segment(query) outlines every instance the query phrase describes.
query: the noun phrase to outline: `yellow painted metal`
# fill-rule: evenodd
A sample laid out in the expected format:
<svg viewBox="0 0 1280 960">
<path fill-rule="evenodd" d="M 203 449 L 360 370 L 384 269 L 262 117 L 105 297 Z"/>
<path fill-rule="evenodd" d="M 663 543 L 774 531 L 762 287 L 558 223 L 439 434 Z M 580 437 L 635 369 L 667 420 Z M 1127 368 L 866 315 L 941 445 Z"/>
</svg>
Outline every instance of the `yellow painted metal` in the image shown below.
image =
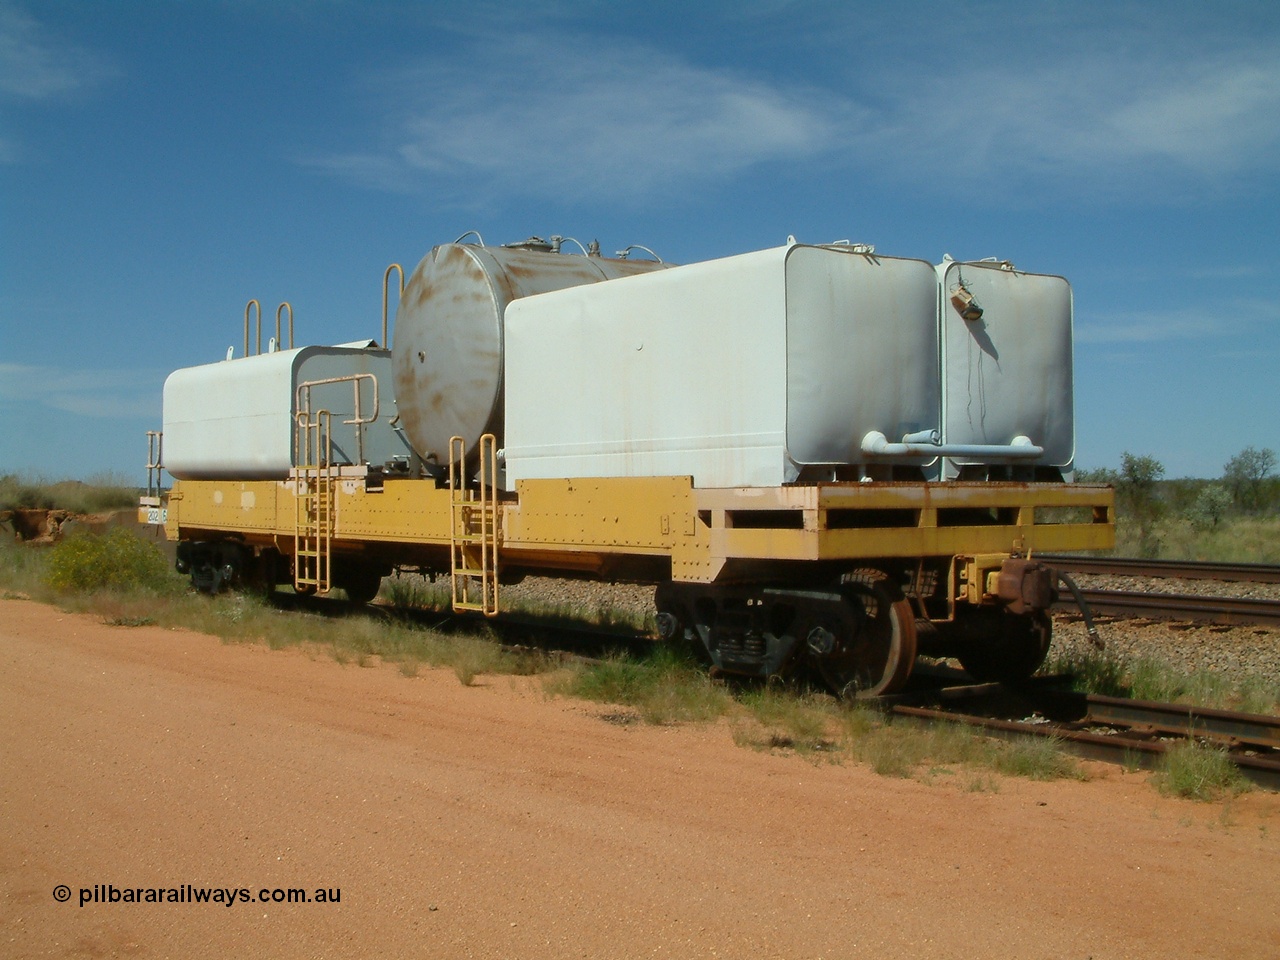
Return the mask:
<svg viewBox="0 0 1280 960">
<path fill-rule="evenodd" d="M 362 472 L 344 470 L 335 488 L 340 506 L 338 513 L 340 521 L 334 535 L 340 539 L 383 544 L 400 543 L 413 546 L 430 545 L 446 549 L 450 546 L 452 501 L 452 491 L 427 481 L 389 478 L 381 487 L 368 487 Z"/>
<path fill-rule="evenodd" d="M 256 347 L 254 355 L 261 353 L 261 318 L 262 314 L 260 302 L 255 299 L 250 299 L 246 305 L 244 319 L 244 357 L 250 356 L 249 349 L 250 313 L 252 308 L 256 308 Z"/>
<path fill-rule="evenodd" d="M 275 345 L 277 350 L 284 349 L 293 349 L 294 341 L 294 322 L 293 309 L 290 303 L 286 301 L 279 304 L 276 314 L 275 337 Z M 287 311 L 288 317 L 288 347 L 284 347 L 282 339 L 282 316 Z"/>
<path fill-rule="evenodd" d="M 600 551 L 661 555 L 669 552 L 675 543 L 694 533 L 692 484 L 688 477 L 662 477 L 658 478 L 600 478 L 553 480 L 525 480 L 517 482 L 517 502 L 506 508 L 505 543 L 507 549 L 553 545 L 572 551 Z"/>
<path fill-rule="evenodd" d="M 402 266 L 398 263 L 391 263 L 384 273 L 384 281 L 382 307 L 382 338 L 379 344 L 383 350 L 389 349 L 389 284 L 392 271 L 398 271 L 399 277 L 398 296 L 402 296 L 404 289 L 404 272 Z"/>
<path fill-rule="evenodd" d="M 921 557 L 958 558 L 956 580 L 974 558 L 984 558 L 971 571 L 978 595 L 985 591 L 985 574 L 1010 555 L 1106 548 L 1114 544 L 1114 494 L 1108 487 L 1054 484 L 835 484 L 785 488 L 695 489 L 688 477 L 521 480 L 514 495 L 496 491 L 494 450 L 487 445 L 482 490 L 464 494 L 459 460 L 454 488 L 438 487 L 433 480 L 390 477 L 370 485 L 365 468 L 335 468 L 282 482 L 177 481 L 168 499 L 166 531 L 170 539 L 237 533 L 248 542 L 288 550 L 329 530 L 332 551 L 350 551 L 373 547 L 393 562 L 434 565 L 442 571 L 447 553 L 455 555 L 449 568 L 491 585 L 479 601 L 487 612 L 496 609 L 499 544 L 503 563 L 523 568 L 600 573 L 622 559 L 644 561 L 650 571 L 669 561 L 672 580 L 711 583 L 737 562 L 748 562 L 759 576 L 768 562 L 847 561 Z M 328 499 L 319 493 L 321 476 L 326 482 Z"/>
<path fill-rule="evenodd" d="M 884 484 L 835 484 L 798 487 L 699 490 L 696 494 L 698 517 L 708 520 L 711 558 L 808 561 L 953 555 L 976 552 L 1001 554 L 1107 548 L 1114 543 L 1114 493 L 1106 487 L 1048 484 L 888 483 Z"/>
<path fill-rule="evenodd" d="M 465 475 L 466 441 L 460 436 L 451 437 L 449 447 L 449 485 L 451 492 L 450 553 L 452 606 L 455 611 L 480 611 L 486 616 L 496 616 L 499 609 L 498 559 L 500 518 L 497 492 L 496 437 L 492 434 L 483 434 L 479 446 L 478 489 L 470 490 Z"/>
<path fill-rule="evenodd" d="M 968 556 L 960 556 L 956 558 L 957 581 L 954 586 L 955 599 L 975 605 L 996 595 L 999 590 L 996 581 L 1004 562 L 1010 556 L 1006 551 Z"/>
<path fill-rule="evenodd" d="M 299 462 L 294 471 L 297 494 L 294 501 L 294 587 L 300 592 L 327 593 L 331 588 L 331 553 L 335 521 L 334 508 L 333 473 L 331 467 L 331 416 L 329 411 L 321 410 L 311 414 L 304 410 L 297 413 L 297 458 Z"/>
</svg>

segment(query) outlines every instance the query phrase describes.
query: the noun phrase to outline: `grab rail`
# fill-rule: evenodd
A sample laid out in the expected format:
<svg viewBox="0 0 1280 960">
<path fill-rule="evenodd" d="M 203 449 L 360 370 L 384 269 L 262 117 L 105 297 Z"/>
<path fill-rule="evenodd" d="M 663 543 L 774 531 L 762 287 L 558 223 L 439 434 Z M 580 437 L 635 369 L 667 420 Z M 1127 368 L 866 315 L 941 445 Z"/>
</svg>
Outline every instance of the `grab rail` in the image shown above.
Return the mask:
<svg viewBox="0 0 1280 960">
<path fill-rule="evenodd" d="M 294 323 L 293 310 L 291 304 L 287 301 L 281 303 L 277 309 L 276 315 L 275 340 L 276 350 L 281 349 L 281 317 L 283 312 L 287 309 L 288 313 L 288 326 L 289 340 L 288 349 L 292 349 L 294 345 Z"/>
<path fill-rule="evenodd" d="M 358 373 L 349 375 L 303 382 L 297 388 L 295 405 L 296 415 L 310 418 L 311 408 L 311 391 L 313 387 L 330 384 L 349 382 L 353 383 L 354 401 L 353 418 L 341 423 L 356 426 L 357 456 L 359 464 L 365 463 L 363 445 L 364 437 L 363 426 L 378 420 L 380 405 L 378 381 L 376 375 L 369 373 Z M 361 383 L 364 379 L 372 381 L 373 403 L 372 413 L 366 417 L 361 414 Z"/>
<path fill-rule="evenodd" d="M 246 305 L 244 317 L 244 357 L 250 356 L 249 349 L 250 307 L 256 308 L 257 314 L 257 337 L 255 355 L 261 352 L 261 319 L 262 313 L 259 301 L 251 298 Z"/>
<path fill-rule="evenodd" d="M 399 271 L 399 294 L 403 296 L 404 286 L 404 271 L 399 263 L 391 263 L 384 273 L 382 309 L 382 338 L 380 342 L 382 349 L 388 349 L 389 313 L 389 283 L 392 270 Z"/>
</svg>

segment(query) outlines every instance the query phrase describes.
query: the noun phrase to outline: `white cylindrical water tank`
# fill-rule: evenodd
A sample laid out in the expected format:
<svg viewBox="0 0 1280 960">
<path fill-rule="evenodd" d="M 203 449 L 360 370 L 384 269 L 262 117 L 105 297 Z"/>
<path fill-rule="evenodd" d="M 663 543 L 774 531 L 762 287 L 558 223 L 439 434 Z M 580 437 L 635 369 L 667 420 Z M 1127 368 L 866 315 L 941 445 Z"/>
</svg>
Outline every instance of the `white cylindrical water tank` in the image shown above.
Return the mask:
<svg viewBox="0 0 1280 960">
<path fill-rule="evenodd" d="M 427 462 L 447 463 L 449 438 L 456 435 L 466 440 L 468 458 L 473 457 L 481 435 L 493 432 L 502 446 L 503 420 L 503 322 L 507 304 L 526 296 L 647 272 L 667 266 L 657 261 L 616 259 L 555 253 L 537 244 L 497 247 L 453 243 L 436 247 L 420 262 L 407 281 L 396 318 L 393 351 L 396 396 L 401 424 L 413 446 Z"/>
</svg>

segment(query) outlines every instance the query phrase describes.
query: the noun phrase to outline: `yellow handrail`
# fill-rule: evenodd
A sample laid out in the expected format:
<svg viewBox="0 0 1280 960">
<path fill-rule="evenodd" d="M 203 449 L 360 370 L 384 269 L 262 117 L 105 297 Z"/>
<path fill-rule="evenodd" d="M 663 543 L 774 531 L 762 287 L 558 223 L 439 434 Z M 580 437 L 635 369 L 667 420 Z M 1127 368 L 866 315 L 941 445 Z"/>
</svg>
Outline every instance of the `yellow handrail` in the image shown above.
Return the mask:
<svg viewBox="0 0 1280 960">
<path fill-rule="evenodd" d="M 275 341 L 277 350 L 282 349 L 281 332 L 281 320 L 282 314 L 287 308 L 289 321 L 288 325 L 289 339 L 288 349 L 292 349 L 294 345 L 294 325 L 293 310 L 290 302 L 283 302 L 278 306 L 276 314 Z"/>
<path fill-rule="evenodd" d="M 250 299 L 246 305 L 244 319 L 244 357 L 250 356 L 249 349 L 250 309 L 252 307 L 257 308 L 257 345 L 255 353 L 261 353 L 261 306 L 257 299 Z"/>
<path fill-rule="evenodd" d="M 399 293 L 403 296 L 404 286 L 404 271 L 399 263 L 391 263 L 384 273 L 384 282 L 382 308 L 382 338 L 380 342 L 382 349 L 388 349 L 389 289 L 389 283 L 392 270 L 399 271 Z"/>
</svg>

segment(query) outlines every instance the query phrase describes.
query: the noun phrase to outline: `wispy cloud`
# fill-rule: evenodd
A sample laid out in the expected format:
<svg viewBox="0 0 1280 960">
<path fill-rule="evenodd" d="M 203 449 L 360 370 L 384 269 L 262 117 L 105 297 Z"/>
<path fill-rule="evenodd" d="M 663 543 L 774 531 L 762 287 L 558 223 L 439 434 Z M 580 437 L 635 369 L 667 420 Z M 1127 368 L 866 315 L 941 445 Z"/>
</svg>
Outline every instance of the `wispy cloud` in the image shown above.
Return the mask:
<svg viewBox="0 0 1280 960">
<path fill-rule="evenodd" d="M 1074 55 L 1069 63 L 961 71 L 937 80 L 934 89 L 908 89 L 886 113 L 901 117 L 896 129 L 884 123 L 880 132 L 889 151 L 911 163 L 907 144 L 913 140 L 924 149 L 915 156 L 927 167 L 950 166 L 952 173 L 1025 177 L 1044 174 L 1082 178 L 1119 178 L 1130 188 L 1155 175 L 1195 175 L 1214 178 L 1258 168 L 1274 168 L 1280 139 L 1280 59 L 1275 52 L 1241 52 L 1175 65 L 1157 57 L 1130 59 L 1106 51 Z M 973 90 L 975 95 L 957 99 L 946 91 Z"/>
<path fill-rule="evenodd" d="M 311 156 L 304 162 L 351 180 L 385 189 L 464 193 L 478 184 L 507 195 L 632 199 L 728 179 L 762 165 L 820 162 L 831 168 L 901 183 L 990 190 L 1028 186 L 1068 186 L 1085 197 L 1126 191 L 1151 196 L 1190 181 L 1221 184 L 1240 174 L 1274 172 L 1280 165 L 1280 59 L 1275 44 L 1242 39 L 1201 51 L 1190 31 L 1171 47 L 1167 37 L 1112 36 L 1095 22 L 1063 37 L 1059 48 L 1021 48 L 1009 29 L 995 46 L 958 52 L 927 67 L 880 50 L 877 59 L 816 56 L 806 84 L 784 79 L 743 57 L 739 69 L 696 62 L 637 40 L 567 33 L 559 25 L 531 26 L 524 35 L 486 36 L 458 43 L 428 61 L 383 73 L 370 85 L 369 100 L 388 105 L 369 146 Z M 821 20 L 832 8 L 818 8 L 805 17 L 807 31 L 823 32 Z"/>
<path fill-rule="evenodd" d="M 1094 319 L 1085 324 L 1077 323 L 1075 337 L 1077 342 L 1090 344 L 1151 343 L 1172 340 L 1210 338 L 1225 333 L 1226 323 L 1221 317 L 1193 311 L 1182 313 L 1170 313 L 1147 311 Z"/>
<path fill-rule="evenodd" d="M 117 75 L 117 71 L 99 55 L 76 44 L 63 41 L 17 5 L 0 0 L 0 96 L 19 101 L 43 101 L 73 95 Z"/>
<path fill-rule="evenodd" d="M 1240 280 L 1267 277 L 1270 273 L 1270 268 L 1264 266 L 1260 263 L 1239 263 L 1235 264 L 1208 264 L 1187 271 L 1187 276 L 1192 279 L 1201 280 Z"/>
<path fill-rule="evenodd" d="M 1213 339 L 1223 342 L 1238 343 L 1241 338 L 1256 336 L 1261 328 L 1270 327 L 1273 335 L 1280 326 L 1280 313 L 1273 305 L 1258 301 L 1238 300 L 1230 302 L 1192 305 L 1177 309 L 1127 312 L 1091 317 L 1083 321 L 1077 318 L 1074 337 L 1079 344 L 1151 344 L 1168 341 Z"/>
<path fill-rule="evenodd" d="M 560 34 L 490 41 L 460 57 L 400 70 L 380 78 L 379 87 L 396 90 L 401 109 L 390 119 L 381 149 L 311 158 L 310 163 L 375 186 L 396 188 L 407 181 L 437 184 L 475 175 L 502 188 L 552 195 L 638 196 L 651 190 L 720 178 L 765 162 L 802 160 L 833 150 L 861 111 L 854 103 L 813 88 L 776 83 L 727 70 L 698 66 L 640 45 L 613 41 L 596 41 Z"/>
<path fill-rule="evenodd" d="M 141 378 L 138 371 L 112 370 L 78 370 L 47 366 L 0 363 L 0 401 L 35 403 L 77 415 L 99 419 L 115 419 L 157 416 L 160 408 L 158 390 L 140 389 Z"/>
</svg>

